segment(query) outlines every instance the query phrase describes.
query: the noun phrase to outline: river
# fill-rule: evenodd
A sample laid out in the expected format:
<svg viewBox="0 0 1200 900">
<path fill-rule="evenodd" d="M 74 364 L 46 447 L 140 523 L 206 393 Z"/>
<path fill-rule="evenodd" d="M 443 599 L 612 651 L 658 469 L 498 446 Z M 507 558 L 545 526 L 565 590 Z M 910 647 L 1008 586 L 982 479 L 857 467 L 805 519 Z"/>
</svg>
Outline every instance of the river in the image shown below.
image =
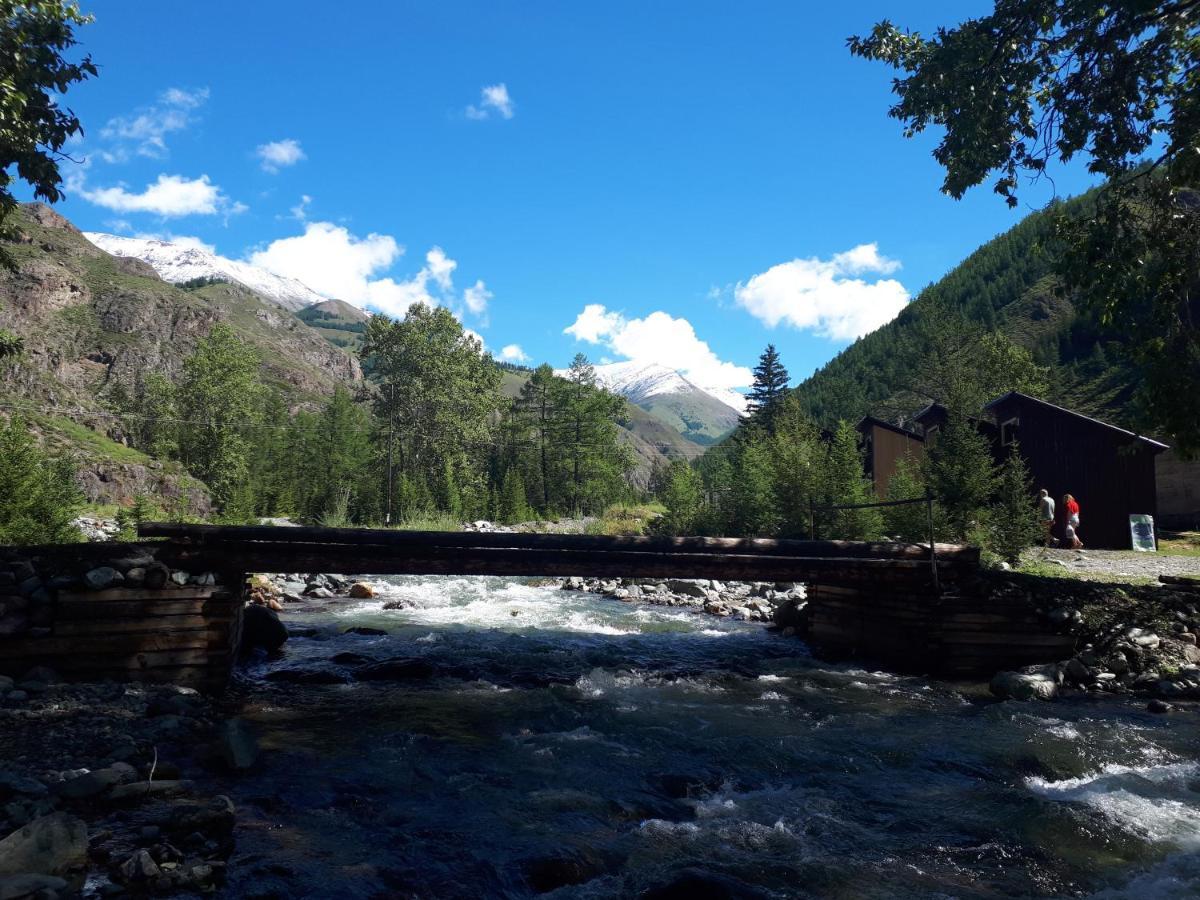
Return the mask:
<svg viewBox="0 0 1200 900">
<path fill-rule="evenodd" d="M 1200 714 L 1186 709 L 1163 717 L 1144 712 L 1144 701 L 1085 695 L 1048 704 L 995 703 L 979 685 L 942 682 L 815 660 L 801 643 L 755 625 L 496 578 L 400 577 L 377 580 L 379 599 L 338 601 L 283 616 L 294 633 L 282 658 L 251 664 L 237 692 L 239 712 L 258 732 L 263 753 L 260 771 L 224 784 L 239 807 L 238 853 L 230 863 L 233 896 L 413 897 L 625 897 L 675 884 L 653 896 L 892 898 L 921 897 L 1200 897 Z M 398 657 L 419 660 L 394 679 L 336 684 L 295 684 L 268 680 L 298 669 L 337 679 L 340 664 Z M 387 635 L 342 633 L 349 627 L 387 630 Z"/>
</svg>

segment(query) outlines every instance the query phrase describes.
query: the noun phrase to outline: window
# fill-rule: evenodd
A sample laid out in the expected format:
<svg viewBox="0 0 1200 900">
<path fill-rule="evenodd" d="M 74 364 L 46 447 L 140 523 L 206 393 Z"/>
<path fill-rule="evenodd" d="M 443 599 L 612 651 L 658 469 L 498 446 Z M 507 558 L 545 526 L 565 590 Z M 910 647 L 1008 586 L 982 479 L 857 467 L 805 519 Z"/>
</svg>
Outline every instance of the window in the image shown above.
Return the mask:
<svg viewBox="0 0 1200 900">
<path fill-rule="evenodd" d="M 1000 440 L 1001 446 L 1010 446 L 1018 440 L 1019 424 L 1019 418 L 1014 417 L 1002 422 L 1000 428 Z"/>
</svg>

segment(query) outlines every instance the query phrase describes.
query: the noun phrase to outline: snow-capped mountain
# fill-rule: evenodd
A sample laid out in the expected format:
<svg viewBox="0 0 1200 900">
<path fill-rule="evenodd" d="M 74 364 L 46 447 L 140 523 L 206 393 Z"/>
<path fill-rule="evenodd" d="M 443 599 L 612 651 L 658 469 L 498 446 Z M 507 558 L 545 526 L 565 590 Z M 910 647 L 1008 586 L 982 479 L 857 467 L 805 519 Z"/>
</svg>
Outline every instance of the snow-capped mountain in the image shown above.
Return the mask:
<svg viewBox="0 0 1200 900">
<path fill-rule="evenodd" d="M 84 236 L 95 246 L 114 256 L 137 258 L 151 265 L 163 280 L 173 283 L 181 283 L 204 277 L 213 277 L 239 283 L 285 308 L 294 311 L 328 299 L 297 280 L 277 275 L 259 267 L 226 258 L 199 247 L 149 238 L 133 238 L 97 232 L 83 232 Z"/>
<path fill-rule="evenodd" d="M 661 364 L 628 361 L 594 366 L 599 383 L 609 391 L 627 398 L 696 443 L 704 445 L 713 443 L 737 425 L 745 405 L 745 397 L 732 391 L 699 387 L 676 370 Z"/>
<path fill-rule="evenodd" d="M 737 392 L 703 387 L 689 380 L 678 371 L 661 364 L 627 361 L 595 366 L 596 376 L 607 390 L 619 394 L 639 404 L 652 397 L 664 394 L 688 393 L 699 390 L 739 412 L 744 411 L 745 397 Z"/>
</svg>

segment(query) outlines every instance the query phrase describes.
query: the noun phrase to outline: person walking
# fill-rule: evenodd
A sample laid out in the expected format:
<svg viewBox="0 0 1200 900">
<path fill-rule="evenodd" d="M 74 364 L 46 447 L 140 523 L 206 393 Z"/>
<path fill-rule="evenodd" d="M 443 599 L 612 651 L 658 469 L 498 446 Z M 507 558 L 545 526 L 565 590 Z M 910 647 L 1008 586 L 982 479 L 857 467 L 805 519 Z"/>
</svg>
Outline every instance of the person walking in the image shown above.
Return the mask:
<svg viewBox="0 0 1200 900">
<path fill-rule="evenodd" d="M 1050 497 L 1047 489 L 1043 488 L 1039 493 L 1039 520 L 1044 530 L 1044 546 L 1049 547 L 1052 542 L 1052 531 L 1056 515 L 1055 501 Z"/>
<path fill-rule="evenodd" d="M 1083 549 L 1083 544 L 1077 534 L 1080 523 L 1080 508 L 1078 503 L 1072 495 L 1068 493 L 1063 497 L 1063 503 L 1065 519 L 1064 532 L 1064 542 L 1072 549 Z"/>
</svg>

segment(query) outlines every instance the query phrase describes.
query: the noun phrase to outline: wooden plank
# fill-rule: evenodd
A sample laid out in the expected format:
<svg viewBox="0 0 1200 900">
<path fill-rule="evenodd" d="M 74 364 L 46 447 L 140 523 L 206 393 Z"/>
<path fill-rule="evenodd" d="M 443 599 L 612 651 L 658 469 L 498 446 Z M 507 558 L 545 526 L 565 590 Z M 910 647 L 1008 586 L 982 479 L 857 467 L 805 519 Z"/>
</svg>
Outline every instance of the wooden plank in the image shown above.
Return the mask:
<svg viewBox="0 0 1200 900">
<path fill-rule="evenodd" d="M 188 616 L 177 616 L 140 619 L 100 619 L 92 621 L 57 621 L 53 627 L 54 636 L 60 637 L 127 634 L 125 635 L 146 634 L 175 635 L 197 631 L 209 631 L 226 633 L 233 620 L 232 616 L 222 619 L 217 619 L 202 615 Z"/>
<path fill-rule="evenodd" d="M 927 584 L 930 580 L 929 564 L 925 561 L 836 558 L 812 558 L 676 553 L 504 550 L 437 548 L 422 551 L 421 556 L 363 552 L 363 548 L 348 547 L 335 551 L 303 545 L 256 545 L 222 548 L 173 546 L 162 552 L 177 568 L 206 570 L 221 561 L 243 571 L 313 571 L 368 574 L 551 576 L 702 578 L 724 580 L 813 581 L 863 584 L 905 582 Z"/>
<path fill-rule="evenodd" d="M 85 656 L 89 654 L 155 652 L 182 649 L 205 649 L 210 645 L 207 631 L 185 632 L 175 635 L 161 633 L 134 635 L 112 635 L 33 638 L 0 641 L 0 661 L 12 659 L 23 659 L 40 656 Z"/>
<path fill-rule="evenodd" d="M 167 651 L 148 651 L 127 655 L 97 655 L 86 659 L 72 656 L 58 658 L 55 667 L 65 672 L 100 670 L 142 670 L 168 666 L 211 666 L 219 663 L 223 664 L 228 654 L 220 654 L 204 649 L 179 649 Z"/>
<path fill-rule="evenodd" d="M 91 621 L 106 618 L 174 617 L 184 615 L 212 615 L 219 618 L 232 617 L 237 606 L 243 602 L 239 599 L 206 599 L 198 598 L 187 600 L 115 601 L 97 602 L 69 600 L 60 600 L 56 607 L 56 621 L 79 620 Z"/>
<path fill-rule="evenodd" d="M 197 543 L 218 543 L 241 544 L 253 541 L 296 544 L 388 547 L 412 551 L 421 548 L 568 550 L 755 554 L 797 557 L 853 557 L 929 559 L 928 545 L 887 542 L 815 541 L 750 538 L 696 537 L 663 538 L 657 537 L 418 531 L 403 531 L 387 529 L 192 525 L 176 523 L 144 523 L 138 527 L 142 537 L 165 537 Z M 935 551 L 939 558 L 978 561 L 979 549 L 962 545 L 936 544 Z"/>
<path fill-rule="evenodd" d="M 62 602 L 85 602 L 89 603 L 122 602 L 143 602 L 215 599 L 228 599 L 233 595 L 227 586 L 195 586 L 181 587 L 170 585 L 158 589 L 140 588 L 112 588 L 100 591 L 58 591 L 58 599 Z"/>
</svg>

